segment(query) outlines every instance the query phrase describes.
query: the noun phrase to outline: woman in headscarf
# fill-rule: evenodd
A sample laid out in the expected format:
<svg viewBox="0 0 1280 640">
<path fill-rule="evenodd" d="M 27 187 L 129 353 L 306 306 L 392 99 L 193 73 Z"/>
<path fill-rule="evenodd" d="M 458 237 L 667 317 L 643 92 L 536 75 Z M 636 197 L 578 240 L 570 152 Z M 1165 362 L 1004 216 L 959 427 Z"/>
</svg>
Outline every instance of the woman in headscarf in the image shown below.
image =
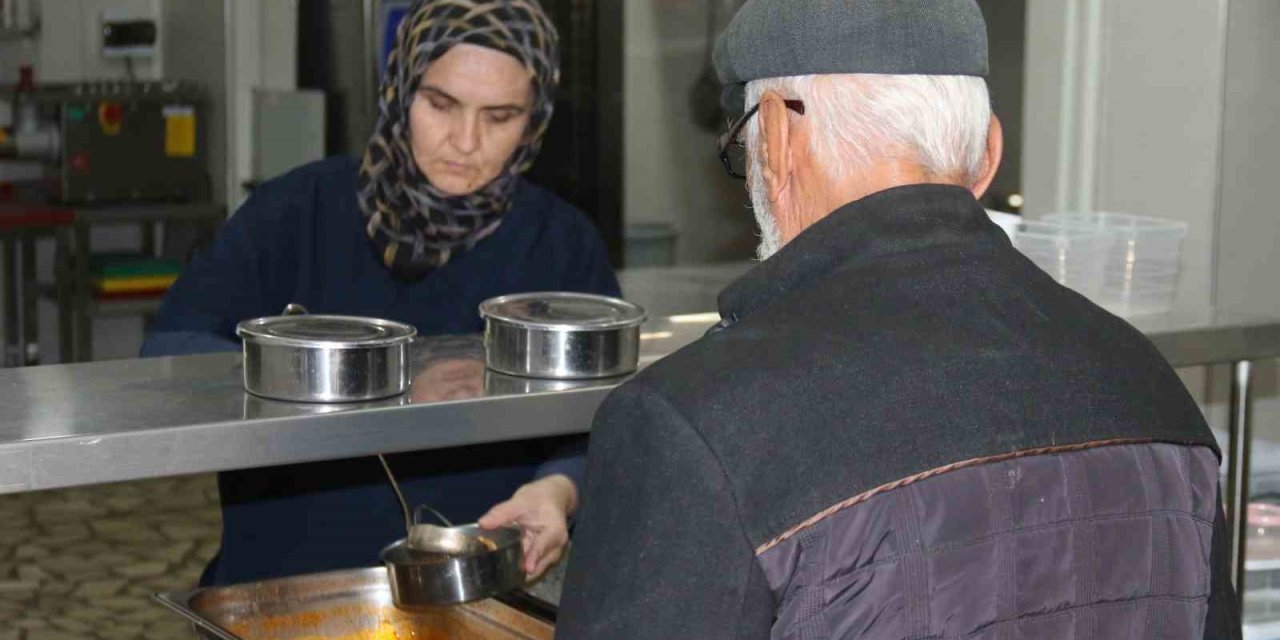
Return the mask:
<svg viewBox="0 0 1280 640">
<path fill-rule="evenodd" d="M 287 303 L 300 303 L 313 313 L 336 313 L 387 318 L 412 324 L 424 335 L 475 333 L 483 329 L 476 307 L 488 297 L 525 291 L 562 290 L 618 295 L 618 286 L 597 232 L 578 210 L 521 177 L 534 160 L 551 117 L 559 71 L 556 31 L 535 0 L 418 0 L 401 25 L 380 91 L 378 126 L 361 160 L 336 158 L 307 165 L 261 186 L 228 222 L 211 248 L 194 260 L 168 294 L 143 348 L 143 355 L 168 355 L 238 348 L 233 327 L 243 319 L 278 314 Z M 399 508 L 375 457 L 220 473 L 224 525 L 221 550 L 201 580 L 208 585 L 376 564 L 379 548 L 404 534 Z M 528 573 L 538 574 L 558 558 L 567 538 L 565 521 L 576 505 L 582 442 L 577 440 L 489 445 L 388 456 L 411 503 L 432 505 L 456 522 L 480 521 L 489 527 L 512 523 L 525 529 Z"/>
</svg>

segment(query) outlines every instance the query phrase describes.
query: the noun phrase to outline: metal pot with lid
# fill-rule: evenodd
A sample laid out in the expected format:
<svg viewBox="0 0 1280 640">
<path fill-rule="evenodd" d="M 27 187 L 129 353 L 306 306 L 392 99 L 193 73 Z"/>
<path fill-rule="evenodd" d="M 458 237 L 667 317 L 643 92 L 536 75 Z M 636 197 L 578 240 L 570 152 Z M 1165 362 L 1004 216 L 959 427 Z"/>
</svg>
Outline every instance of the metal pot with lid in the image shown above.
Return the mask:
<svg viewBox="0 0 1280 640">
<path fill-rule="evenodd" d="M 618 376 L 634 372 L 638 365 L 640 325 L 647 319 L 643 308 L 624 300 L 600 295 L 564 292 L 541 292 L 510 295 L 489 299 L 480 305 L 480 313 L 486 323 L 484 340 L 487 366 L 492 370 L 509 375 L 556 379 L 586 379 Z"/>
<path fill-rule="evenodd" d="M 417 332 L 412 326 L 384 319 L 335 315 L 307 315 L 301 305 L 291 305 L 285 309 L 286 315 L 250 319 L 237 324 L 237 333 L 243 341 L 245 389 L 252 394 L 273 399 L 301 402 L 349 402 L 379 399 L 404 393 L 409 387 L 410 345 Z"/>
</svg>

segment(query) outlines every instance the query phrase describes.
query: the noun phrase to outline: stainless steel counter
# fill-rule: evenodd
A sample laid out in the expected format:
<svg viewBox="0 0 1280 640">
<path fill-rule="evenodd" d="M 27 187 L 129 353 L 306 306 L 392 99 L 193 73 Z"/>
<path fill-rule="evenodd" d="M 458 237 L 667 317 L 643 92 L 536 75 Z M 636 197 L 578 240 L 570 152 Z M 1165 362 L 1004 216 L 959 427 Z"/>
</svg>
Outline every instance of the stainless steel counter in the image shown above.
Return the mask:
<svg viewBox="0 0 1280 640">
<path fill-rule="evenodd" d="M 415 344 L 415 381 L 408 395 L 391 400 L 345 405 L 307 405 L 264 400 L 242 392 L 239 356 L 226 354 L 22 368 L 0 370 L 0 493 L 6 493 L 365 455 L 584 432 L 598 404 L 619 379 L 578 382 L 526 380 L 485 371 L 479 337 L 428 338 Z M 1160 316 L 1135 321 L 1178 366 L 1280 356 L 1280 321 L 1216 317 L 1209 313 L 1187 316 Z M 696 339 L 716 319 L 713 313 L 649 321 L 642 334 L 642 366 Z"/>
<path fill-rule="evenodd" d="M 243 392 L 238 353 L 21 368 L 0 370 L 0 494 L 391 452 L 540 437 L 586 431 L 596 407 L 619 379 L 574 382 L 521 379 L 485 371 L 479 336 L 430 338 L 414 343 L 414 385 L 405 396 L 389 400 L 353 404 L 317 405 L 269 401 Z M 641 360 L 642 366 L 698 338 L 709 321 L 695 316 L 692 322 L 651 321 L 642 332 Z"/>
<path fill-rule="evenodd" d="M 1280 318 L 1250 317 L 1221 313 L 1211 309 L 1176 309 L 1173 313 L 1129 318 L 1131 323 L 1148 335 L 1174 367 L 1181 367 L 1280 357 Z M 708 265 L 631 269 L 618 274 L 626 297 L 649 310 L 652 316 L 665 316 L 715 310 L 718 292 L 752 267 L 750 261 Z"/>
</svg>

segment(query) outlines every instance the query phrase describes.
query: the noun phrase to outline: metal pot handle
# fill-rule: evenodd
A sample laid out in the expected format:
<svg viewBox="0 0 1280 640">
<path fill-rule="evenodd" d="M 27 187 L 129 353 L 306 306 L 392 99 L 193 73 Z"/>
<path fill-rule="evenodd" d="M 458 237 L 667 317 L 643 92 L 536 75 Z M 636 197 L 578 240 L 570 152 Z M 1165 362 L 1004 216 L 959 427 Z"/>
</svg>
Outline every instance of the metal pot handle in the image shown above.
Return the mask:
<svg viewBox="0 0 1280 640">
<path fill-rule="evenodd" d="M 308 311 L 303 305 L 295 303 L 288 303 L 281 314 L 284 316 L 307 315 Z"/>
<path fill-rule="evenodd" d="M 426 510 L 447 527 L 454 527 L 451 521 L 438 511 L 426 504 L 420 504 L 415 508 L 413 521 L 414 525 L 423 524 L 422 514 Z"/>
</svg>

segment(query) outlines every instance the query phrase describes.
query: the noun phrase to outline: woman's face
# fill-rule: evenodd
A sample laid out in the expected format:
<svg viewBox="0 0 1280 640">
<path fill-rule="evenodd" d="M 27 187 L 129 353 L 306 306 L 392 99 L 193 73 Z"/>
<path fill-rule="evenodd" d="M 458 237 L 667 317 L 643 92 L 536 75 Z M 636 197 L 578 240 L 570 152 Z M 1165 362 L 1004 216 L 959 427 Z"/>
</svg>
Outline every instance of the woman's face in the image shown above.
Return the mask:
<svg viewBox="0 0 1280 640">
<path fill-rule="evenodd" d="M 475 192 L 496 178 L 523 139 L 529 122 L 533 91 L 530 75 L 523 65 L 510 55 L 477 45 L 459 44 L 452 47 L 426 69 L 411 106 L 409 119 L 412 151 L 418 168 L 433 186 L 448 195 L 455 196 Z"/>
</svg>

